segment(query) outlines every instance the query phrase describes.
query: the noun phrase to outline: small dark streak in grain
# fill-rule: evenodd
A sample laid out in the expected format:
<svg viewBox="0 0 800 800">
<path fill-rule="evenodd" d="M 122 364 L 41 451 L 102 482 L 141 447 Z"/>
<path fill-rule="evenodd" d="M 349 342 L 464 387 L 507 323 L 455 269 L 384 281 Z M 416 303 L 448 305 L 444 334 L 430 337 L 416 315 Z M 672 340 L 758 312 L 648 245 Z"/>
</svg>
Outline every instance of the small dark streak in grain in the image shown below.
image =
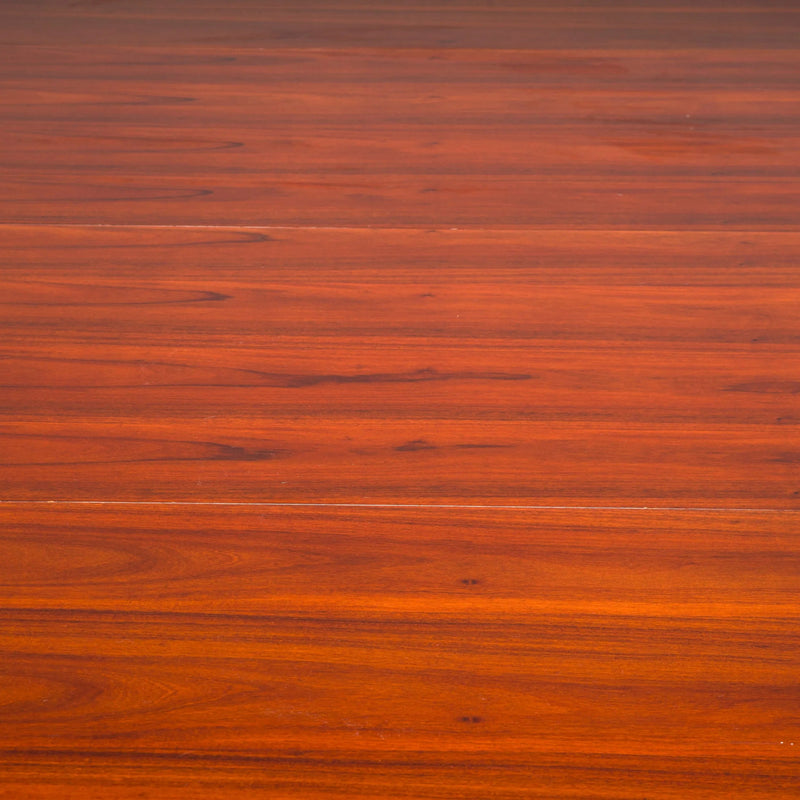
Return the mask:
<svg viewBox="0 0 800 800">
<path fill-rule="evenodd" d="M 271 460 L 288 451 L 276 451 L 261 451 L 262 455 L 251 457 L 247 454 L 240 457 L 225 453 L 212 455 L 195 457 L 187 456 L 142 458 L 90 460 L 44 461 L 14 462 L 14 466 L 36 467 L 53 466 L 84 466 L 106 464 L 134 464 L 157 463 L 181 463 L 227 461 L 262 461 Z"/>
<path fill-rule="evenodd" d="M 473 444 L 457 444 L 453 446 L 458 449 L 502 449 L 515 447 L 511 444 L 504 444 L 477 443 Z"/>
<path fill-rule="evenodd" d="M 203 145 L 168 148 L 164 147 L 160 148 L 156 147 L 139 149 L 131 148 L 121 149 L 115 152 L 135 153 L 177 153 L 200 152 L 207 152 L 236 149 L 244 147 L 244 143 L 237 141 L 224 141 Z"/>
<path fill-rule="evenodd" d="M 422 450 L 433 450 L 438 449 L 437 446 L 431 444 L 424 440 L 414 440 L 393 448 L 399 452 L 412 452 Z"/>
<path fill-rule="evenodd" d="M 748 393 L 769 394 L 800 394 L 800 381 L 765 381 L 755 381 L 737 384 L 727 387 L 724 391 Z M 752 341 L 759 341 L 755 339 Z"/>
<path fill-rule="evenodd" d="M 434 369 L 423 369 L 412 372 L 404 373 L 375 373 L 359 375 L 309 375 L 287 376 L 285 385 L 296 388 L 329 383 L 408 383 L 430 381 L 472 380 L 484 380 L 515 381 L 528 380 L 533 377 L 529 374 L 464 372 L 441 373 Z"/>
<path fill-rule="evenodd" d="M 96 359 L 62 359 L 39 357 L 38 361 L 51 361 L 64 363 L 103 364 L 136 367 L 146 366 L 163 367 L 175 370 L 204 370 L 215 373 L 215 380 L 160 380 L 146 384 L 152 387 L 233 386 L 242 387 L 303 388 L 327 384 L 400 383 L 413 383 L 428 380 L 443 380 L 466 379 L 477 377 L 473 374 L 441 375 L 434 377 L 419 377 L 400 374 L 347 376 L 341 375 L 316 375 L 302 376 L 263 372 L 244 368 L 209 367 L 201 365 L 147 361 L 119 361 Z M 143 384 L 138 381 L 134 383 L 119 383 L 81 384 L 81 388 L 141 388 Z M 467 445 L 462 447 L 503 447 L 511 445 Z M 217 301 L 216 297 L 209 297 L 185 302 Z M 489 379 L 514 380 L 519 378 L 493 376 Z M 241 376 L 256 376 L 258 380 L 243 380 Z M 225 375 L 230 375 L 233 379 L 225 380 Z M 228 299 L 223 294 L 218 300 Z M 33 384 L 26 384 L 26 388 L 32 388 Z M 3 384 L 9 389 L 13 385 Z M 135 304 L 130 305 L 147 305 L 147 303 Z"/>
<path fill-rule="evenodd" d="M 196 98 L 187 96 L 149 96 L 142 98 L 143 103 L 136 103 L 134 104 L 157 105 L 186 104 L 196 102 Z"/>
<path fill-rule="evenodd" d="M 0 439 L 31 439 L 48 441 L 75 442 L 78 447 L 83 443 L 96 443 L 101 442 L 115 445 L 115 449 L 122 445 L 143 446 L 151 445 L 162 446 L 167 452 L 163 455 L 145 455 L 141 457 L 59 461 L 52 460 L 38 461 L 13 461 L 13 466 L 59 466 L 101 464 L 120 464 L 230 461 L 265 461 L 292 455 L 292 451 L 279 448 L 259 448 L 251 449 L 246 447 L 206 441 L 152 439 L 129 437 L 92 436 L 88 437 L 10 433 L 0 433 Z M 182 447 L 202 451 L 196 455 L 190 453 L 170 455 L 168 451 L 173 447 Z"/>
<path fill-rule="evenodd" d="M 160 58 L 156 60 L 147 61 L 143 60 L 139 61 L 109 61 L 95 62 L 100 66 L 169 66 L 169 67 L 209 65 L 233 63 L 239 60 L 234 56 L 201 56 L 188 55 L 184 56 L 176 56 L 173 58 Z"/>
<path fill-rule="evenodd" d="M 192 97 L 170 96 L 141 96 L 126 100 L 113 100 L 75 103 L 74 105 L 86 105 L 98 107 L 141 106 L 181 105 L 196 102 L 196 98 Z"/>
<path fill-rule="evenodd" d="M 191 38 L 183 41 L 194 43 L 220 43 L 225 45 L 264 40 L 266 41 L 265 35 L 260 33 L 254 33 L 252 34 L 232 34 Z M 294 32 L 272 31 L 271 33 L 278 39 L 290 38 L 294 39 L 299 38 L 302 34 Z"/>
<path fill-rule="evenodd" d="M 778 455 L 768 460 L 771 463 L 780 463 L 793 464 L 800 463 L 800 452 L 786 452 Z"/>
<path fill-rule="evenodd" d="M 214 191 L 210 189 L 198 189 L 194 190 L 174 190 L 180 193 L 172 194 L 144 194 L 140 196 L 123 195 L 119 196 L 100 196 L 91 198 L 63 196 L 50 198 L 52 202 L 86 202 L 105 203 L 128 202 L 150 202 L 156 200 L 184 200 L 213 195 Z M 33 203 L 40 203 L 42 198 L 31 198 L 29 199 L 16 199 L 18 203 L 28 202 Z M 160 188 L 134 187 L 143 192 L 154 191 L 160 192 L 165 190 Z M 110 189 L 119 187 L 91 186 L 91 188 Z M 91 185 L 84 185 L 87 189 Z"/>
<path fill-rule="evenodd" d="M 243 147 L 244 143 L 239 141 L 219 140 L 188 139 L 163 137 L 121 136 L 108 136 L 101 137 L 75 134 L 71 135 L 63 134 L 57 138 L 61 141 L 70 143 L 75 141 L 82 142 L 88 141 L 106 144 L 102 151 L 108 153 L 126 153 L 130 154 L 149 153 L 172 153 L 203 152 L 234 149 Z M 47 137 L 46 141 L 51 142 L 54 137 Z"/>
<path fill-rule="evenodd" d="M 207 152 L 236 149 L 244 147 L 244 143 L 239 141 L 224 141 L 204 145 L 177 147 L 173 148 L 161 148 L 125 149 L 118 152 L 137 153 L 177 153 L 200 152 Z"/>
<path fill-rule="evenodd" d="M 94 244 L 71 244 L 37 245 L 34 249 L 49 250 L 118 249 L 167 248 L 200 247 L 280 241 L 274 237 L 263 233 L 251 231 L 244 231 L 234 232 L 226 230 L 225 235 L 231 235 L 235 234 L 242 238 L 178 242 L 135 243 L 117 244 L 110 243 Z M 8 246 L 3 249 L 7 250 L 28 250 L 32 248 L 26 245 L 18 247 Z M 124 229 L 125 225 L 120 225 L 118 229 Z M 57 222 L 53 227 L 58 227 Z"/>
<path fill-rule="evenodd" d="M 384 755 L 371 759 L 367 757 L 342 757 L 326 753 L 322 755 L 309 754 L 306 750 L 288 751 L 279 754 L 242 752 L 226 752 L 171 750 L 117 750 L 107 749 L 8 748 L 0 750 L 0 755 L 7 764 L 11 758 L 18 758 L 23 765 L 39 759 L 63 759 L 69 763 L 74 763 L 76 759 L 86 759 L 95 762 L 126 763 L 167 763 L 266 765 L 289 765 L 302 764 L 323 766 L 327 769 L 332 765 L 338 767 L 377 768 L 394 767 L 405 769 L 414 768 L 443 769 L 450 773 L 453 769 L 470 770 L 475 768 L 475 762 L 470 760 L 449 759 L 445 765 L 439 764 L 434 760 L 398 756 L 390 760 Z M 519 767 L 517 762 L 497 760 L 491 765 L 496 769 Z M 605 772 L 609 768 L 596 768 Z"/>
<path fill-rule="evenodd" d="M 215 444 L 214 446 L 225 449 L 216 458 L 219 460 L 250 461 L 263 461 L 272 460 L 282 455 L 285 455 L 288 451 L 277 449 L 255 449 L 253 450 L 242 447 L 237 447 Z"/>
<path fill-rule="evenodd" d="M 232 296 L 213 291 L 198 291 L 195 297 L 180 299 L 144 301 L 65 302 L 48 302 L 0 301 L 0 306 L 7 305 L 18 307 L 88 307 L 129 306 L 176 305 L 209 302 L 221 302 L 231 299 Z M 103 287 L 92 287 L 92 288 L 113 289 L 123 289 L 132 287 Z M 42 282 L 42 285 L 55 286 L 72 286 L 67 284 L 51 284 Z M 168 292 L 175 291 L 157 288 L 151 291 L 162 292 Z M 47 359 L 45 360 L 66 361 L 68 359 Z M 79 360 L 83 363 L 93 363 L 89 360 Z M 108 363 L 126 363 L 113 361 Z M 79 361 L 70 359 L 67 361 Z"/>
</svg>

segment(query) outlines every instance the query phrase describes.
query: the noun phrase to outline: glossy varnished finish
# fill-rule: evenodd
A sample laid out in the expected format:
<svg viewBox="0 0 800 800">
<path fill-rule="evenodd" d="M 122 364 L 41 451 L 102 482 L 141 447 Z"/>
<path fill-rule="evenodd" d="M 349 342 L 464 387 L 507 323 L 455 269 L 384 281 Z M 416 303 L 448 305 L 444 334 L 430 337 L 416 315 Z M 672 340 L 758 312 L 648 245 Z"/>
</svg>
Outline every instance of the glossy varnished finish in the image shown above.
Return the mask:
<svg viewBox="0 0 800 800">
<path fill-rule="evenodd" d="M 0 166 L 0 669 L 0 798 L 330 798 L 664 800 L 800 796 L 797 631 L 800 383 L 798 160 L 800 10 L 793 4 L 504 0 L 402 4 L 356 0 L 7 2 L 0 5 Z"/>
<path fill-rule="evenodd" d="M 443 502 L 797 508 L 798 502 L 797 310 L 800 290 L 793 258 L 800 234 L 604 232 L 496 231 L 141 229 L 9 226 L 0 231 L 7 255 L 4 344 L 0 347 L 5 403 L 0 420 L 8 495 L 18 499 L 148 499 L 334 502 Z"/>
<path fill-rule="evenodd" d="M 302 796 L 429 797 L 437 796 L 548 797 L 736 796 L 791 797 L 800 735 L 796 714 L 797 515 L 790 512 L 494 511 L 443 509 L 312 509 L 162 506 L 157 509 L 69 505 L 3 508 L 3 648 L 12 655 L 0 755 L 16 785 L 31 775 L 98 797 L 119 779 L 129 784 L 118 795 L 185 797 L 193 792 L 270 791 Z"/>
</svg>

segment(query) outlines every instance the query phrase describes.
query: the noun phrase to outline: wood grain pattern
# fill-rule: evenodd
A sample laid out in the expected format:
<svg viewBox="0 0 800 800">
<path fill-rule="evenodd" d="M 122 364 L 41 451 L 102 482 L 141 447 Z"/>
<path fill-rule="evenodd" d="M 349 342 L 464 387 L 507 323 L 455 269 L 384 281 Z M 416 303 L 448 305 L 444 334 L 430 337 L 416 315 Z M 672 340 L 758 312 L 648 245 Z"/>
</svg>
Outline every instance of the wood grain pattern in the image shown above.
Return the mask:
<svg viewBox="0 0 800 800">
<path fill-rule="evenodd" d="M 430 3 L 417 2 L 401 6 L 391 2 L 317 0 L 253 2 L 249 0 L 221 5 L 213 0 L 191 4 L 153 0 L 135 3 L 113 0 L 77 0 L 69 5 L 61 0 L 45 0 L 37 4 L 36 25 L 31 25 L 31 9 L 23 0 L 10 0 L 3 4 L 2 17 L 7 40 L 12 43 L 135 46 L 165 45 L 178 49 L 224 45 L 239 49 L 302 47 L 460 48 L 549 50 L 558 47 L 680 50 L 684 48 L 722 49 L 727 48 L 795 49 L 799 10 L 792 2 L 759 3 L 747 2 L 722 3 L 717 0 L 669 6 L 659 0 L 636 4 L 590 0 L 579 0 L 556 6 L 550 0 L 487 2 L 483 0 Z"/>
<path fill-rule="evenodd" d="M 221 499 L 286 501 L 447 502 L 628 505 L 798 507 L 797 309 L 800 292 L 794 258 L 799 235 L 584 233 L 565 239 L 562 232 L 363 231 L 125 229 L 9 226 L 0 232 L 9 259 L 3 315 L 1 440 L 7 456 L 1 474 L 9 499 Z"/>
<path fill-rule="evenodd" d="M 8 0 L 0 4 L 0 662 L 0 797 L 12 800 L 207 800 L 269 797 L 278 800 L 795 800 L 800 794 L 798 559 L 800 377 L 798 173 L 800 9 L 793 3 L 576 0 L 443 0 L 401 4 L 369 0 Z"/>
<path fill-rule="evenodd" d="M 11 173 L 0 198 L 0 213 L 8 221 L 57 223 L 67 221 L 109 224 L 147 224 L 160 221 L 176 225 L 204 225 L 447 226 L 513 225 L 523 227 L 625 229 L 733 229 L 799 230 L 796 212 L 800 197 L 796 183 L 777 178 L 769 182 L 754 178 L 725 180 L 696 178 L 664 179 L 657 190 L 636 178 L 611 178 L 601 183 L 591 179 L 425 176 L 307 176 L 267 179 L 249 173 L 216 180 L 179 176 L 87 176 L 80 174 L 17 177 Z"/>
<path fill-rule="evenodd" d="M 15 47 L 2 57 L 10 78 L 4 90 L 6 179 L 0 190 L 0 213 L 5 221 L 337 226 L 511 226 L 572 228 L 797 229 L 797 91 L 800 57 L 794 48 L 760 54 L 746 68 L 713 49 L 674 54 L 664 50 L 622 49 L 432 49 L 398 41 L 395 48 L 350 46 L 331 50 L 304 47 L 241 49 L 172 42 L 166 47 L 112 49 L 105 38 L 98 49 Z M 80 27 L 112 21 L 153 25 L 150 19 L 117 11 L 66 17 Z M 540 8 L 523 10 L 525 36 L 553 12 Z M 669 14 L 693 29 L 699 15 Z M 198 23 L 209 28 L 213 17 L 199 17 Z M 279 9 L 263 11 L 272 21 Z"/>
<path fill-rule="evenodd" d="M 145 55 L 136 50 L 124 55 L 111 48 L 87 51 L 12 47 L 0 56 L 8 80 L 4 88 L 6 168 L 24 168 L 23 174 L 73 174 L 78 165 L 85 177 L 106 170 L 128 178 L 145 173 L 181 176 L 198 170 L 215 183 L 245 173 L 264 176 L 376 174 L 425 175 L 632 175 L 744 177 L 785 177 L 797 169 L 797 52 L 778 52 L 746 69 L 724 57 L 685 53 L 679 61 L 663 52 L 569 51 L 552 52 L 459 50 L 433 55 L 427 50 L 286 50 L 231 56 L 227 50 L 179 55 L 161 51 Z"/>
<path fill-rule="evenodd" d="M 210 793 L 272 791 L 285 796 L 456 797 L 469 793 L 502 797 L 615 796 L 789 796 L 796 790 L 797 702 L 797 514 L 734 513 L 319 509 L 93 506 L 39 507 L 3 506 L 3 649 L 12 659 L 11 679 L 4 688 L 0 759 L 20 783 L 29 772 L 93 796 L 135 796 L 134 791 L 189 797 L 186 781 Z"/>
</svg>

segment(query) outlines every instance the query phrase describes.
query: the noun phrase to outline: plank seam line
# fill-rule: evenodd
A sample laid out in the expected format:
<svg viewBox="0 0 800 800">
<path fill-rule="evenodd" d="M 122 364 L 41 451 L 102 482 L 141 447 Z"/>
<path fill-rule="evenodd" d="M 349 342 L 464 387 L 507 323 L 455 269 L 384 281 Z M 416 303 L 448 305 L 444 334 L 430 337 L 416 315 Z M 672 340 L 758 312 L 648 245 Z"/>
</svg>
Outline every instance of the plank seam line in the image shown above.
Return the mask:
<svg viewBox="0 0 800 800">
<path fill-rule="evenodd" d="M 32 222 L 0 222 L 0 228 L 45 228 L 170 230 L 249 231 L 278 230 L 367 231 L 420 231 L 445 232 L 453 231 L 475 233 L 483 232 L 514 233 L 526 232 L 539 233 L 610 233 L 614 234 L 639 233 L 662 234 L 666 233 L 695 234 L 721 234 L 740 235 L 748 233 L 763 234 L 800 234 L 800 228 L 733 228 L 729 227 L 705 228 L 617 228 L 613 227 L 601 228 L 583 227 L 561 228 L 540 227 L 533 225 L 505 225 L 487 226 L 469 225 L 462 227 L 434 223 L 403 226 L 382 225 L 324 226 L 302 225 L 244 225 L 210 224 L 203 225 L 177 224 Z"/>
<path fill-rule="evenodd" d="M 535 505 L 433 504 L 378 503 L 292 502 L 248 501 L 137 501 L 115 500 L 0 500 L 0 506 L 21 505 L 64 505 L 163 506 L 280 507 L 327 508 L 445 509 L 484 510 L 550 510 L 583 511 L 627 511 L 729 513 L 760 513 L 793 514 L 800 513 L 800 509 L 732 507 L 619 506 Z"/>
</svg>

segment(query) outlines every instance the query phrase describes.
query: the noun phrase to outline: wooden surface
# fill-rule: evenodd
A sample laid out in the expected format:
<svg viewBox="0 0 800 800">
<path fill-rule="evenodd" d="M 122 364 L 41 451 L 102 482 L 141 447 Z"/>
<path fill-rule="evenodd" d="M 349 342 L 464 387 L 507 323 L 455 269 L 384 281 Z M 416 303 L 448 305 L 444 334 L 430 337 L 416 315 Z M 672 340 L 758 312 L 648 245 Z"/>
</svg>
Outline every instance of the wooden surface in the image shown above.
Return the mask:
<svg viewBox="0 0 800 800">
<path fill-rule="evenodd" d="M 437 800 L 690 800 L 799 798 L 800 388 L 800 134 L 800 10 L 794 3 L 545 2 L 516 0 L 396 4 L 363 0 L 7 1 L 0 6 L 0 253 L 0 797 L 18 800 L 248 797 Z"/>
<path fill-rule="evenodd" d="M 40 796 L 110 792 L 121 797 L 250 794 L 338 797 L 679 797 L 790 797 L 796 788 L 797 678 L 797 513 L 315 508 L 204 506 L 63 506 L 4 506 L 1 570 L 5 650 L 13 652 L 1 745 L 13 792 L 36 780 Z"/>
</svg>

